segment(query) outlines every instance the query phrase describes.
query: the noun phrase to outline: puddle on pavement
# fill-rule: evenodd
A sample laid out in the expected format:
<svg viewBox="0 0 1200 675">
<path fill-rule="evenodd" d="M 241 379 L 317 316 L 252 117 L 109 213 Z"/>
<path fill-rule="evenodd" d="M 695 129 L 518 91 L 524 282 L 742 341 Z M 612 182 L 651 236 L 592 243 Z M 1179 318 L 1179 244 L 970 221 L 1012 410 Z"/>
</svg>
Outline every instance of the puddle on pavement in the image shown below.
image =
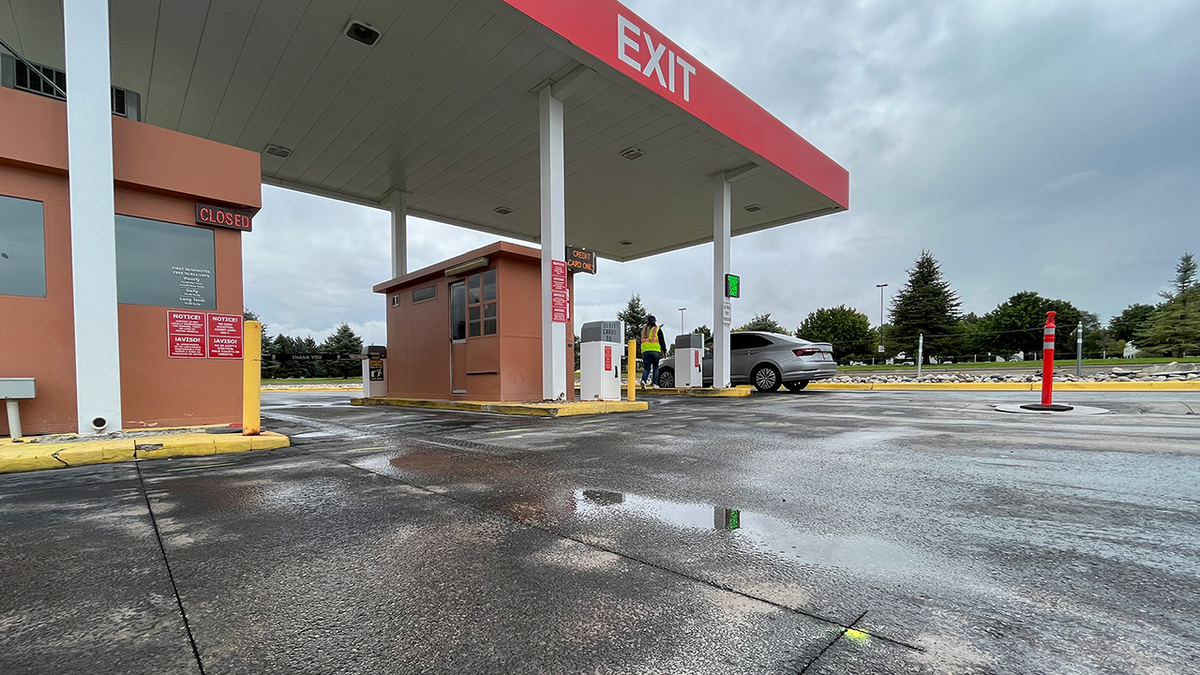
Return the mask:
<svg viewBox="0 0 1200 675">
<path fill-rule="evenodd" d="M 794 557 L 804 563 L 866 571 L 892 572 L 898 568 L 916 568 L 919 564 L 914 555 L 902 546 L 881 540 L 840 536 L 826 536 L 801 530 L 783 520 L 768 515 L 720 506 L 673 502 L 632 494 L 595 490 L 577 490 L 575 515 L 582 520 L 638 515 L 647 516 L 677 527 L 700 530 L 716 529 L 729 532 L 732 537 L 767 552 Z"/>
<path fill-rule="evenodd" d="M 544 527 L 579 525 L 607 530 L 635 521 L 649 519 L 670 527 L 696 531 L 697 537 L 714 530 L 727 532 L 732 544 L 818 566 L 844 568 L 866 573 L 893 573 L 898 569 L 917 569 L 921 565 L 912 552 L 897 544 L 873 538 L 853 537 L 849 532 L 829 535 L 805 531 L 779 518 L 726 505 L 675 502 L 628 493 L 583 488 L 518 459 L 471 452 L 422 450 L 386 460 L 392 469 L 423 475 L 447 490 L 483 502 L 479 505 L 502 513 L 521 522 Z"/>
</svg>

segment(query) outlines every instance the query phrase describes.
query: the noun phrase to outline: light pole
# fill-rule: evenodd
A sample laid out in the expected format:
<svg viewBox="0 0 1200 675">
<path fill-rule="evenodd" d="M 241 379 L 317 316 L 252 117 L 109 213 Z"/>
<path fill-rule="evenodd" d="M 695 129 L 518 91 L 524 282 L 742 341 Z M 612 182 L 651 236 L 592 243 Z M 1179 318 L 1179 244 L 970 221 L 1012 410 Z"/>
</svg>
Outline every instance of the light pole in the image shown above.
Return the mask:
<svg viewBox="0 0 1200 675">
<path fill-rule="evenodd" d="M 685 330 L 685 325 L 684 320 L 685 322 L 685 315 L 686 307 L 679 308 L 680 313 L 681 329 L 679 335 L 683 335 Z"/>
<path fill-rule="evenodd" d="M 884 289 L 890 284 L 877 284 L 876 287 L 880 289 L 880 317 L 881 317 L 879 329 L 879 346 L 878 353 L 885 353 L 883 348 L 884 318 Z"/>
</svg>

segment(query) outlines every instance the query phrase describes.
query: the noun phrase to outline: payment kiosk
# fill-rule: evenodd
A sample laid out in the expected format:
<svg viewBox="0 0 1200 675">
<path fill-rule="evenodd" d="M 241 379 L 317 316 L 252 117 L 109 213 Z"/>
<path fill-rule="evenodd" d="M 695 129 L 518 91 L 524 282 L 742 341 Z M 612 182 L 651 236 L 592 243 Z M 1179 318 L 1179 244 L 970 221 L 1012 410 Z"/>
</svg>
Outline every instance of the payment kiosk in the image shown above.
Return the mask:
<svg viewBox="0 0 1200 675">
<path fill-rule="evenodd" d="M 621 340 L 622 330 L 621 323 L 617 321 L 596 321 L 583 324 L 581 331 L 581 342 L 580 365 L 581 377 L 580 396 L 581 400 L 621 400 L 621 361 L 622 349 Z"/>
<path fill-rule="evenodd" d="M 696 388 L 703 387 L 703 377 L 702 364 L 704 353 L 704 335 L 700 334 L 678 335 L 675 341 L 675 382 L 677 388 Z"/>
</svg>

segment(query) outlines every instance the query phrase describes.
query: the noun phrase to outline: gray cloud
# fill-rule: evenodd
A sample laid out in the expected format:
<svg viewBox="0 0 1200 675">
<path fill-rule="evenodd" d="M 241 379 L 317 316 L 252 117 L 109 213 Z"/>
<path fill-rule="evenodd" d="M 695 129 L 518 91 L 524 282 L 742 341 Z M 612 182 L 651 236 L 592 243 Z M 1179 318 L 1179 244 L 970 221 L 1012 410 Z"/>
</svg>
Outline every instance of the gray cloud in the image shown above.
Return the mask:
<svg viewBox="0 0 1200 675">
<path fill-rule="evenodd" d="M 1107 317 L 1131 303 L 1153 301 L 1182 250 L 1200 251 L 1196 225 L 1200 215 L 1200 90 L 1194 84 L 1200 69 L 1200 4 L 1185 1 L 948 3 L 907 0 L 837 1 L 626 0 L 628 5 L 851 171 L 852 200 L 850 212 L 734 239 L 733 266 L 744 279 L 744 297 L 734 302 L 735 323 L 767 311 L 790 327 L 818 307 L 846 303 L 878 320 L 877 282 L 898 286 L 922 248 L 933 250 L 968 311 L 985 312 L 1021 289 L 1061 298 Z M 247 302 L 274 325 L 325 335 L 342 320 L 377 331 L 382 340 L 383 300 L 368 289 L 387 276 L 387 213 L 268 189 L 266 206 L 246 244 Z M 688 327 L 711 322 L 711 246 L 702 246 L 624 265 L 601 260 L 600 274 L 578 283 L 578 319 L 610 318 L 635 291 L 675 329 L 679 307 L 688 307 Z M 418 220 L 410 226 L 412 267 L 429 264 L 496 238 Z"/>
</svg>

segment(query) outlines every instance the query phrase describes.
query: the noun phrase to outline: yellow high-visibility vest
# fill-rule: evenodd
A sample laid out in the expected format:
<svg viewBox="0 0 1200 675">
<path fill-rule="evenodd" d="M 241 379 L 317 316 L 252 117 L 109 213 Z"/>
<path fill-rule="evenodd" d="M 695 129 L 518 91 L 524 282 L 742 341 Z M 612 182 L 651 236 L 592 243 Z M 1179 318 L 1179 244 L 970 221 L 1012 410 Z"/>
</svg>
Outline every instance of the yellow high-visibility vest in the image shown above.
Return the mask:
<svg viewBox="0 0 1200 675">
<path fill-rule="evenodd" d="M 647 337 L 642 344 L 642 352 L 652 351 L 651 352 L 655 351 L 659 352 L 663 351 L 660 343 L 661 329 L 655 325 L 647 332 Z"/>
</svg>

